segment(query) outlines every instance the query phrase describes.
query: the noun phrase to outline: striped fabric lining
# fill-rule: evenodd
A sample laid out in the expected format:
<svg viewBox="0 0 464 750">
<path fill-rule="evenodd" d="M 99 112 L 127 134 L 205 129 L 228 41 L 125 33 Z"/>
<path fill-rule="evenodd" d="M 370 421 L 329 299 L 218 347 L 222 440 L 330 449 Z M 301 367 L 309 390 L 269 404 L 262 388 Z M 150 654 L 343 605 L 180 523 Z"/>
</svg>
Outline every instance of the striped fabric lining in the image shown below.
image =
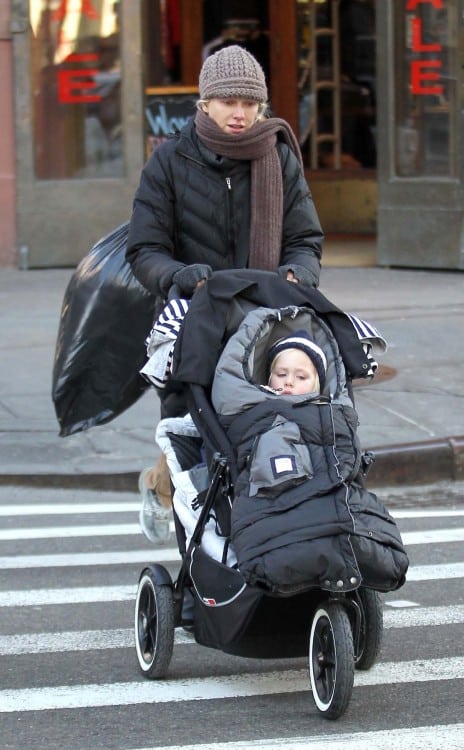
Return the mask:
<svg viewBox="0 0 464 750">
<path fill-rule="evenodd" d="M 361 342 L 371 344 L 374 350 L 378 351 L 381 353 L 385 352 L 387 348 L 387 342 L 375 327 L 370 323 L 359 318 L 352 314 L 347 313 L 347 315 L 356 331 L 357 335 Z"/>
<path fill-rule="evenodd" d="M 162 337 L 173 342 L 166 357 L 166 346 L 162 347 L 163 352 L 161 356 L 164 362 L 157 361 L 157 367 L 150 367 L 148 363 L 141 371 L 142 375 L 158 388 L 164 388 L 172 372 L 173 351 L 175 342 L 186 314 L 189 308 L 189 301 L 185 299 L 173 299 L 166 305 L 155 322 L 151 331 L 145 342 L 147 347 L 147 354 L 155 365 L 157 353 L 161 351 Z M 363 320 L 352 314 L 346 313 L 355 330 L 370 364 L 367 377 L 373 377 L 378 368 L 378 364 L 371 351 L 385 352 L 387 348 L 387 342 L 375 327 L 367 321 Z"/>
<path fill-rule="evenodd" d="M 153 333 L 155 332 L 166 336 L 170 338 L 177 338 L 182 323 L 189 307 L 189 301 L 185 299 L 176 299 L 170 301 L 164 308 L 155 322 L 151 332 L 146 341 L 148 347 Z"/>
</svg>

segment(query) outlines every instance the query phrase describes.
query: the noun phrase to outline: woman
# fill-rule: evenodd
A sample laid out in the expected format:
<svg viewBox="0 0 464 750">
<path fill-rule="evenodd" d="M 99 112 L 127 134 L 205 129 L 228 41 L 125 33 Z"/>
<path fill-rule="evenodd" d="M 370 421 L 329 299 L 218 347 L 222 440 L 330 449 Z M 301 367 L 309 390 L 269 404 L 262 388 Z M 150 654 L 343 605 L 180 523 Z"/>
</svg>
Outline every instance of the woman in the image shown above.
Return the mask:
<svg viewBox="0 0 464 750">
<path fill-rule="evenodd" d="M 265 117 L 267 90 L 264 72 L 254 57 L 240 46 L 234 45 L 222 49 L 205 60 L 199 76 L 199 99 L 196 115 L 177 133 L 157 148 L 146 163 L 135 198 L 129 232 L 127 256 L 136 277 L 153 295 L 165 300 L 173 284 L 187 297 L 216 270 L 248 267 L 276 271 L 289 281 L 314 286 L 318 285 L 323 234 L 303 171 L 298 143 L 289 125 L 281 119 Z M 162 496 L 162 506 L 170 503 L 165 472 L 159 466 L 142 472 L 139 484 L 145 508 L 151 503 L 157 518 L 148 518 L 147 523 L 164 522 L 164 531 L 151 537 L 165 536 L 169 515 L 157 506 L 157 494 Z M 161 416 L 175 416 L 184 411 L 183 399 L 173 388 L 162 395 Z"/>
</svg>

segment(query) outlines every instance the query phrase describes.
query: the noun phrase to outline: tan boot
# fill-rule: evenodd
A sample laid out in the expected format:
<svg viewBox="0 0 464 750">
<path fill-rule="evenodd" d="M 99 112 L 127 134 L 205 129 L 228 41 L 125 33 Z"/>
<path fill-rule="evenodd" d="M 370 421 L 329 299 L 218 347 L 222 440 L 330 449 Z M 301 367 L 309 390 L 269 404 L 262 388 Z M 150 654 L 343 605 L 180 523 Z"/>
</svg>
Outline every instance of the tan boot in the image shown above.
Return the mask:
<svg viewBox="0 0 464 750">
<path fill-rule="evenodd" d="M 166 458 L 162 455 L 153 468 L 143 470 L 140 475 L 138 484 L 142 503 L 139 515 L 140 525 L 145 536 L 152 542 L 166 541 L 170 534 L 170 521 L 172 517 L 172 505 L 170 481 Z"/>
<path fill-rule="evenodd" d="M 171 508 L 172 506 L 171 488 L 169 471 L 168 469 L 166 456 L 162 454 L 157 461 L 155 466 L 150 475 L 150 479 L 153 483 L 152 488 L 156 494 L 161 505 L 165 508 Z"/>
</svg>

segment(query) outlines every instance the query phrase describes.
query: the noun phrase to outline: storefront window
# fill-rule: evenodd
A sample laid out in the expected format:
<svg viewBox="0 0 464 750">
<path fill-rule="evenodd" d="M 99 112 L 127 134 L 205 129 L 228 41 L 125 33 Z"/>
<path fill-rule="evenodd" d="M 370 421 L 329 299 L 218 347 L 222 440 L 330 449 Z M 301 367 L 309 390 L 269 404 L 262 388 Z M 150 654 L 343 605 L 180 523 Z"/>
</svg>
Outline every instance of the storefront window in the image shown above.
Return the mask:
<svg viewBox="0 0 464 750">
<path fill-rule="evenodd" d="M 299 138 L 305 160 L 313 169 L 351 169 L 376 168 L 376 79 L 375 4 L 374 0 L 297 0 L 298 40 Z"/>
<path fill-rule="evenodd" d="M 246 48 L 258 59 L 264 70 L 269 84 L 269 57 L 268 0 L 235 0 L 231 2 L 219 2 L 215 0 L 205 0 L 185 2 L 178 0 L 141 0 L 144 72 L 146 156 L 175 130 L 180 129 L 194 113 L 199 95 L 198 84 L 199 65 L 208 56 L 229 44 L 239 44 Z M 192 74 L 192 62 L 198 70 Z M 195 44 L 190 43 L 193 37 Z"/>
<path fill-rule="evenodd" d="M 183 85 L 182 64 L 182 53 L 186 51 L 182 44 L 182 28 L 186 26 L 182 24 L 182 7 L 179 0 L 142 0 L 142 27 L 145 101 L 144 102 L 145 156 L 148 157 L 152 150 L 165 140 L 174 132 L 180 129 L 195 112 L 195 104 L 198 98 L 198 86 Z"/>
<path fill-rule="evenodd" d="M 181 62 L 182 28 L 180 10 L 180 4 L 178 0 L 142 0 L 142 29 L 143 41 L 144 81 L 145 87 L 151 87 L 170 86 L 181 83 L 182 76 L 181 69 Z"/>
<path fill-rule="evenodd" d="M 418 2 L 414 0 L 395 0 L 395 83 L 396 105 L 396 172 L 398 176 L 454 176 L 456 168 L 456 137 L 453 113 L 456 108 L 457 78 L 456 61 L 456 27 L 455 9 L 449 0 L 434 0 Z"/>
<path fill-rule="evenodd" d="M 120 42 L 118 16 L 120 3 L 113 0 L 30 0 L 30 12 L 35 171 L 38 180 L 96 177 L 117 177 L 123 175 L 121 106 Z"/>
</svg>

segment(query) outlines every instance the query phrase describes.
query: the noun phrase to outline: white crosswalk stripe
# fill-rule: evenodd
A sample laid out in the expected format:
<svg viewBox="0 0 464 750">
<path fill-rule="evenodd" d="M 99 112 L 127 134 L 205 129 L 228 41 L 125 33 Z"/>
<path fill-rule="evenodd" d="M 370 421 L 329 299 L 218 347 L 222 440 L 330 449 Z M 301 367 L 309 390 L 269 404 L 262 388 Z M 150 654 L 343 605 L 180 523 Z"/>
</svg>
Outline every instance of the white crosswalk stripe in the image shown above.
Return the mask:
<svg viewBox="0 0 464 750">
<path fill-rule="evenodd" d="M 4 517 L 56 515 L 110 514 L 125 513 L 131 512 L 138 513 L 140 506 L 139 502 L 113 501 L 111 502 L 64 503 L 10 504 L 0 504 L 0 517 Z M 435 510 L 426 508 L 421 510 L 409 509 L 395 509 L 391 511 L 391 515 L 398 519 L 421 518 L 437 518 L 460 517 L 464 516 L 464 510 L 456 508 Z"/>
<path fill-rule="evenodd" d="M 0 505 L 0 516 L 12 519 L 12 524 L 0 530 L 0 543 L 9 544 L 0 558 L 0 568 L 12 583 L 0 591 L 0 613 L 17 619 L 17 610 L 27 613 L 18 632 L 0 631 L 0 656 L 12 659 L 28 655 L 37 659 L 56 658 L 75 652 L 80 654 L 79 658 L 92 660 L 92 653 L 115 654 L 118 649 L 134 649 L 134 627 L 108 627 L 110 616 L 103 627 L 89 619 L 84 628 L 64 617 L 65 628 L 43 627 L 40 632 L 27 632 L 30 613 L 40 611 L 43 623 L 60 616 L 64 606 L 104 605 L 107 614 L 117 602 L 124 604 L 132 621 L 137 583 L 97 585 L 91 575 L 102 576 L 109 566 L 145 565 L 150 563 L 179 564 L 179 554 L 176 547 L 122 550 L 104 549 L 104 545 L 117 546 L 114 537 L 132 539 L 140 533 L 136 518 L 138 504 L 131 502 L 80 502 L 69 505 L 44 501 L 36 504 Z M 156 681 L 146 680 L 133 672 L 123 680 L 102 682 L 95 673 L 78 683 L 65 673 L 59 684 L 24 685 L 0 690 L 0 712 L 3 716 L 39 712 L 130 707 L 146 704 L 178 704 L 309 693 L 310 687 L 306 664 L 302 659 L 302 668 L 265 667 L 255 671 L 248 664 L 245 671 L 217 673 L 213 676 L 185 676 Z M 337 733 L 245 741 L 173 745 L 156 745 L 156 750 L 240 750 L 297 750 L 310 746 L 312 750 L 393 750 L 397 748 L 441 750 L 462 750 L 463 722 L 428 725 L 424 714 L 424 726 L 348 733 Z M 457 683 L 462 696 L 464 673 L 464 659 L 457 650 L 445 656 L 379 661 L 368 671 L 356 671 L 354 692 L 364 688 L 380 689 L 384 686 L 417 685 Z M 464 623 L 464 604 L 451 601 L 446 605 L 424 605 L 414 598 L 410 589 L 403 599 L 385 601 L 384 626 L 386 633 L 394 629 L 416 629 L 420 640 L 420 629 L 459 626 Z M 399 509 L 391 515 L 412 523 L 428 521 L 427 527 L 401 532 L 405 545 L 420 551 L 425 545 L 441 546 L 464 541 L 464 529 L 446 519 L 455 519 L 457 524 L 464 514 L 463 509 Z M 464 579 L 464 561 L 433 563 L 411 565 L 406 578 L 409 585 Z M 58 568 L 73 570 L 82 569 L 79 586 L 56 586 L 62 578 L 56 578 Z M 175 635 L 175 649 L 198 649 L 193 636 L 177 628 Z M 36 571 L 38 586 L 27 588 L 20 576 L 16 585 L 14 576 L 28 569 Z M 47 554 L 29 551 L 28 545 L 48 539 L 57 541 Z M 131 521 L 105 523 L 105 516 L 117 513 L 135 514 Z M 60 541 L 84 539 L 80 552 L 70 553 Z M 50 516 L 42 526 L 27 525 L 27 517 Z M 53 520 L 70 515 L 76 516 L 69 525 L 55 525 Z M 446 528 L 430 528 L 436 520 L 442 520 Z M 14 553 L 10 555 L 11 542 L 17 542 Z M 148 743 L 139 750 L 153 750 Z M 55 576 L 52 585 L 47 581 L 50 576 Z M 56 605 L 62 608 L 56 615 Z"/>
<path fill-rule="evenodd" d="M 464 563 L 459 562 L 457 563 L 448 563 L 414 566 L 410 567 L 407 573 L 407 582 L 414 582 L 441 579 L 443 580 L 460 578 L 464 577 Z"/>
<path fill-rule="evenodd" d="M 109 523 L 96 526 L 61 526 L 45 527 L 33 529 L 0 529 L 0 542 L 6 542 L 14 540 L 27 539 L 70 539 L 78 537 L 101 536 L 131 536 L 134 534 L 140 535 L 140 527 L 138 523 Z"/>
<path fill-rule="evenodd" d="M 167 549 L 141 550 L 130 550 L 122 552 L 114 551 L 87 553 L 79 553 L 39 555 L 12 555 L 0 557 L 0 569 L 6 570 L 10 569 L 31 568 L 76 567 L 102 565 L 119 565 L 162 561 L 175 562 L 179 560 L 179 554 L 177 548 L 165 548 Z M 406 547 L 423 544 L 456 542 L 464 540 L 464 527 L 455 529 L 442 529 L 425 532 L 411 532 L 403 534 L 403 541 Z M 50 534 L 64 539 L 67 535 L 66 528 L 61 529 L 61 534 Z M 25 536 L 21 538 L 39 538 L 37 530 L 31 530 L 30 537 Z M 135 533 L 135 525 L 130 528 L 130 534 Z M 75 536 L 85 536 L 88 534 L 82 533 Z M 100 536 L 106 536 L 105 529 Z M 96 536 L 93 532 L 89 536 Z M 74 536 L 71 532 L 69 536 Z"/>
<path fill-rule="evenodd" d="M 132 502 L 112 501 L 114 502 L 74 503 L 50 503 L 30 504 L 0 505 L 0 516 L 16 517 L 23 516 L 64 515 L 103 514 L 110 514 L 125 513 L 129 512 L 138 513 L 141 504 L 137 502 Z"/>
<path fill-rule="evenodd" d="M 417 545 L 427 545 L 432 544 L 458 542 L 464 540 L 464 528 L 451 528 L 449 529 L 437 529 L 422 531 L 406 532 L 402 535 L 403 541 L 406 547 Z"/>
<path fill-rule="evenodd" d="M 106 586 L 43 589 L 0 591 L 0 607 L 36 606 L 64 604 L 70 604 L 125 601 L 134 600 L 136 591 L 136 585 L 128 585 L 124 586 Z M 464 562 L 454 564 L 446 564 L 415 566 L 409 568 L 407 576 L 408 581 L 444 580 L 464 577 Z M 147 563 L 157 562 L 153 555 Z M 168 558 L 164 558 L 165 563 Z"/>
<path fill-rule="evenodd" d="M 122 536 L 141 535 L 139 523 L 125 524 L 102 524 L 97 525 L 27 528 L 16 528 L 0 530 L 0 541 L 66 538 L 79 538 L 101 536 Z M 403 536 L 403 541 L 406 546 L 434 543 L 464 541 L 464 528 L 448 529 L 430 530 L 426 532 L 406 532 Z M 170 530 L 174 530 L 174 524 Z"/>
<path fill-rule="evenodd" d="M 16 569 L 68 567 L 123 565 L 139 563 L 143 564 L 151 562 L 168 562 L 179 561 L 179 554 L 177 548 L 166 549 L 115 551 L 83 553 L 73 553 L 38 555 L 11 555 L 0 558 L 0 569 L 7 570 Z"/>
<path fill-rule="evenodd" d="M 374 732 L 343 733 L 336 736 L 325 734 L 311 735 L 311 737 L 297 737 L 287 738 L 283 741 L 279 739 L 275 739 L 241 742 L 226 742 L 210 743 L 199 745 L 173 745 L 142 748 L 145 750 L 201 750 L 248 750 L 302 750 L 302 748 L 310 750 L 395 750 L 399 748 L 414 750 L 461 750 L 463 746 L 462 739 L 464 731 L 464 723 L 449 725 L 440 725 L 378 731 Z"/>
<path fill-rule="evenodd" d="M 106 602 L 116 602 L 134 600 L 136 593 L 136 584 L 123 586 L 105 586 L 46 589 L 16 590 L 0 592 L 0 607 L 17 607 L 71 604 L 76 604 Z"/>
<path fill-rule="evenodd" d="M 134 632 L 132 628 L 126 629 L 75 631 L 71 631 L 56 633 L 44 633 L 25 635 L 0 636 L 0 655 L 16 655 L 28 653 L 59 653 L 67 651 L 83 651 L 134 647 Z M 448 606 L 388 611 L 384 612 L 384 629 L 427 626 L 427 627 L 450 624 L 464 624 L 464 605 Z M 178 644 L 195 643 L 193 637 L 181 630 L 176 630 L 174 641 Z M 132 600 L 136 597 L 133 591 Z"/>
<path fill-rule="evenodd" d="M 41 539 L 64 538 L 78 538 L 100 536 L 118 536 L 141 535 L 140 527 L 138 523 L 126 524 L 107 524 L 102 523 L 98 525 L 79 526 L 30 528 L 20 529 L 6 529 L 0 530 L 0 541 Z"/>
<path fill-rule="evenodd" d="M 307 669 L 274 671 L 265 673 L 246 673 L 208 678 L 147 682 L 135 682 L 88 685 L 79 685 L 0 691 L 0 712 L 53 710 L 115 705 L 131 705 L 143 703 L 157 703 L 207 700 L 308 691 L 309 687 Z M 464 657 L 455 658 L 402 661 L 400 671 L 397 662 L 376 664 L 370 671 L 355 673 L 355 687 L 379 685 L 464 679 Z"/>
<path fill-rule="evenodd" d="M 140 506 L 139 502 L 114 500 L 110 502 L 88 502 L 84 503 L 74 502 L 65 504 L 61 503 L 12 504 L 0 504 L 0 516 L 8 516 L 13 517 L 18 516 L 67 515 L 100 514 L 112 514 L 132 512 L 138 513 Z M 438 510 L 425 508 L 420 510 L 409 508 L 411 509 L 394 509 L 389 512 L 396 519 L 425 518 L 439 518 L 460 517 L 464 516 L 464 510 L 459 508 L 445 509 Z"/>
<path fill-rule="evenodd" d="M 12 655 L 46 653 L 60 653 L 74 651 L 104 650 L 134 647 L 134 628 L 117 629 L 59 632 L 61 633 L 44 633 L 25 635 L 0 636 L 0 655 Z M 175 634 L 175 644 L 181 644 L 194 643 L 194 636 L 178 629 Z"/>
</svg>

